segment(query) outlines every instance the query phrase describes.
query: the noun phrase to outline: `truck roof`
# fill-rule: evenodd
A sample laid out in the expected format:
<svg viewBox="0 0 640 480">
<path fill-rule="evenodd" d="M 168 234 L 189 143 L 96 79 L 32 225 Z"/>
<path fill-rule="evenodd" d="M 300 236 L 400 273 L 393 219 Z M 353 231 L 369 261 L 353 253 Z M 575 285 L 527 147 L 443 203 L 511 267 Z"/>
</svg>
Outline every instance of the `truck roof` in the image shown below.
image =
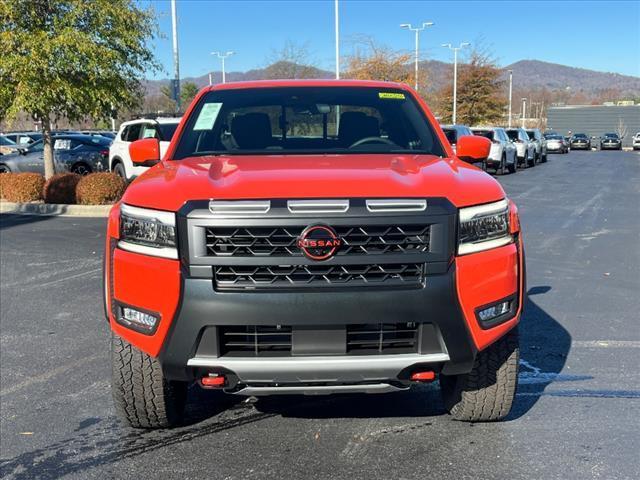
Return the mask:
<svg viewBox="0 0 640 480">
<path fill-rule="evenodd" d="M 303 80 L 267 80 L 247 81 L 233 82 L 209 86 L 207 91 L 218 90 L 279 87 L 361 87 L 384 88 L 392 88 L 408 90 L 409 88 L 405 83 L 365 80 L 307 79 Z"/>
</svg>

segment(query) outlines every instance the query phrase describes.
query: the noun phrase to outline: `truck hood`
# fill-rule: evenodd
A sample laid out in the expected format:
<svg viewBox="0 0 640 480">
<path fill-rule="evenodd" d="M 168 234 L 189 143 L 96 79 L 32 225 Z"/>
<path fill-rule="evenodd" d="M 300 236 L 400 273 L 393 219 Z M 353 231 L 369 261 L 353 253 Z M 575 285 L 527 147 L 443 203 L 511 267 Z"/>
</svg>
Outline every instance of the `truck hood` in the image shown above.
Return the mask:
<svg viewBox="0 0 640 480">
<path fill-rule="evenodd" d="M 132 205 L 175 212 L 189 200 L 227 199 L 320 198 L 377 198 L 446 197 L 457 207 L 486 203 L 504 198 L 505 194 L 499 183 L 483 171 L 456 158 L 451 159 L 428 155 L 409 155 L 369 154 L 335 155 L 203 156 L 174 161 L 166 160 L 147 171 L 132 183 L 123 196 L 123 202 Z"/>
</svg>

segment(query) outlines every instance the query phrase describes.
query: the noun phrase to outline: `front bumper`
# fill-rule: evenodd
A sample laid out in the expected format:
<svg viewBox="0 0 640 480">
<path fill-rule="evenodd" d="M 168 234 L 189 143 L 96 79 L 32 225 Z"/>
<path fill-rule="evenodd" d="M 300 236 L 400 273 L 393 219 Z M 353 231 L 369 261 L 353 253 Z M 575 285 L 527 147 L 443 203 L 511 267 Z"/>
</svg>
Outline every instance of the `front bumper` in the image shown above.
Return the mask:
<svg viewBox="0 0 640 480">
<path fill-rule="evenodd" d="M 524 290 L 522 244 L 518 234 L 516 243 L 487 251 L 427 264 L 425 283 L 418 288 L 363 288 L 296 291 L 217 291 L 211 278 L 199 278 L 200 271 L 181 261 L 151 257 L 118 249 L 116 239 L 109 240 L 106 285 L 108 315 L 113 331 L 143 351 L 158 358 L 168 379 L 190 381 L 208 373 L 223 373 L 229 380 L 228 389 L 231 393 L 260 391 L 271 393 L 275 385 L 331 392 L 342 391 L 349 385 L 359 391 L 385 391 L 406 387 L 412 372 L 426 369 L 453 375 L 470 372 L 477 353 L 499 338 L 518 323 L 522 308 L 522 295 Z M 229 326 L 265 326 L 284 325 L 292 328 L 294 348 L 291 355 L 276 357 L 231 357 L 221 350 L 221 331 Z M 418 326 L 418 346 L 413 353 L 353 355 L 344 350 L 345 331 L 350 325 L 397 324 L 414 321 Z M 118 303 L 157 313 L 161 318 L 157 331 L 150 336 L 136 332 L 116 322 L 113 313 Z M 512 315 L 499 325 L 485 329 L 480 326 L 475 313 L 478 308 L 512 295 L 517 298 Z M 110 234 L 117 235 L 117 215 L 111 215 Z"/>
<path fill-rule="evenodd" d="M 570 144 L 570 148 L 573 150 L 583 149 L 584 150 L 588 150 L 591 148 L 590 144 L 586 143 L 578 142 L 580 143 L 572 143 Z"/>
</svg>

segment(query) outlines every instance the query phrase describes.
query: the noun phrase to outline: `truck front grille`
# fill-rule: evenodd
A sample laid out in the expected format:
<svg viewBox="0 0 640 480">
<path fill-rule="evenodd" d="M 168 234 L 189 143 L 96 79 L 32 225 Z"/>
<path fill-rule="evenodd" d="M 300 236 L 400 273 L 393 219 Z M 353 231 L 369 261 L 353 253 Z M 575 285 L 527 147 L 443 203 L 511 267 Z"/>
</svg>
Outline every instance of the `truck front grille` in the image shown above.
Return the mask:
<svg viewBox="0 0 640 480">
<path fill-rule="evenodd" d="M 292 356 L 294 337 L 291 326 L 277 325 L 261 326 L 249 325 L 247 326 L 222 326 L 218 328 L 221 356 L 248 357 L 285 357 Z M 343 327 L 346 331 L 346 343 L 343 347 L 347 355 L 372 355 L 418 353 L 419 324 L 406 323 L 358 324 L 350 324 Z"/>
<path fill-rule="evenodd" d="M 268 257 L 273 256 L 282 257 L 303 255 L 297 245 L 298 238 L 307 225 L 286 227 L 205 227 L 206 249 L 207 255 L 219 257 Z M 430 225 L 413 224 L 415 225 L 373 225 L 339 226 L 334 227 L 338 236 L 343 240 L 343 244 L 336 256 L 359 255 L 373 255 L 405 253 L 421 253 L 429 250 L 430 232 Z"/>
<path fill-rule="evenodd" d="M 418 340 L 418 327 L 416 323 L 406 323 L 390 324 L 385 323 L 381 324 L 347 325 L 347 354 L 357 355 L 394 353 L 392 354 L 417 352 Z"/>
<path fill-rule="evenodd" d="M 279 265 L 257 266 L 214 266 L 214 281 L 216 290 L 279 289 L 343 286 L 351 287 L 356 286 L 419 286 L 423 283 L 424 271 L 424 264 L 413 264 L 376 264 L 354 265 Z"/>
<path fill-rule="evenodd" d="M 254 326 L 237 326 L 219 327 L 221 350 L 222 355 L 247 357 L 256 356 L 288 356 L 291 354 L 292 338 L 292 331 L 291 326 Z"/>
</svg>

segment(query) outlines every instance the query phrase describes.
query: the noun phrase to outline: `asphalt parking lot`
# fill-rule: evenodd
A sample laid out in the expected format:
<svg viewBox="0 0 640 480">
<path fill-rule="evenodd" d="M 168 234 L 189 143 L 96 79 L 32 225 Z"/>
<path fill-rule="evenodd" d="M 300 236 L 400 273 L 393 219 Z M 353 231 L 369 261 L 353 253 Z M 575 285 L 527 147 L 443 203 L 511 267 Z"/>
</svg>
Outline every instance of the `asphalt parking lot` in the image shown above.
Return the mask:
<svg viewBox="0 0 640 480">
<path fill-rule="evenodd" d="M 514 410 L 506 422 L 489 424 L 454 423 L 444 412 L 435 384 L 407 392 L 374 396 L 297 397 L 255 401 L 192 389 L 187 425 L 174 430 L 147 432 L 123 428 L 114 415 L 109 388 L 109 331 L 101 308 L 101 262 L 105 219 L 1 216 L 0 226 L 0 478 L 45 478 L 217 478 L 232 479 L 277 478 L 421 479 L 428 478 L 638 478 L 640 474 L 640 314 L 640 153 L 604 151 L 549 155 L 549 163 L 498 178 L 520 209 L 527 255 L 529 300 L 521 326 L 522 354 L 520 385 Z"/>
</svg>

